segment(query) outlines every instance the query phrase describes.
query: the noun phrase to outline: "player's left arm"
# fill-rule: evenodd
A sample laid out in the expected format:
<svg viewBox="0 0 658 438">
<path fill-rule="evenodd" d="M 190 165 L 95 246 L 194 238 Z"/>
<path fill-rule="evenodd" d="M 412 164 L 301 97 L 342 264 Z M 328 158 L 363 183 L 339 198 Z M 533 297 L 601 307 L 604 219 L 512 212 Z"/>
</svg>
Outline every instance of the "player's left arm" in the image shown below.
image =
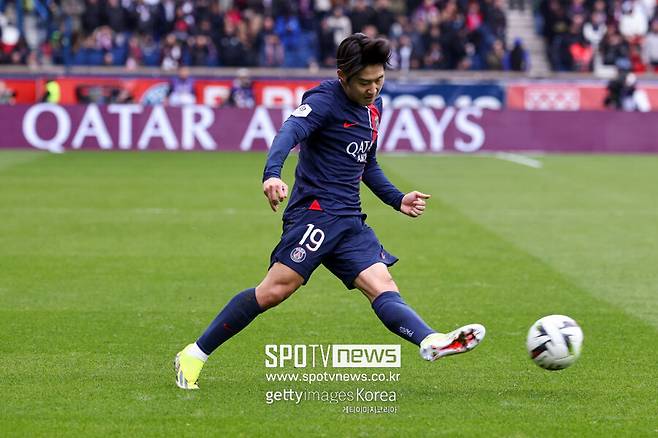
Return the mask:
<svg viewBox="0 0 658 438">
<path fill-rule="evenodd" d="M 379 165 L 376 158 L 377 144 L 376 139 L 368 152 L 367 159 L 362 178 L 363 182 L 385 203 L 391 206 L 395 209 L 411 217 L 417 217 L 424 213 L 426 206 L 426 201 L 431 196 L 418 191 L 414 191 L 404 194 L 388 179 Z M 381 98 L 379 98 L 376 103 L 380 115 L 383 109 Z"/>
<path fill-rule="evenodd" d="M 426 200 L 432 196 L 418 191 L 414 191 L 404 194 L 388 179 L 379 165 L 376 158 L 376 145 L 375 143 L 369 152 L 366 164 L 364 170 L 362 180 L 371 191 L 381 200 L 395 209 L 411 217 L 417 217 L 423 214 L 426 207 Z"/>
</svg>

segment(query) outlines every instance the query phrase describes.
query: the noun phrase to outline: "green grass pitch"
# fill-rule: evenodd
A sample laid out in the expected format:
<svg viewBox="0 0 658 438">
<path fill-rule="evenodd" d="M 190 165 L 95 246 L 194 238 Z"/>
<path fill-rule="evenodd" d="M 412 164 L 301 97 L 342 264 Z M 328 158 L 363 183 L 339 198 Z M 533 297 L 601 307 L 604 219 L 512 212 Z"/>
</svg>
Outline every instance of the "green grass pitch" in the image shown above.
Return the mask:
<svg viewBox="0 0 658 438">
<path fill-rule="evenodd" d="M 433 363 L 421 361 L 416 348 L 386 331 L 359 293 L 349 292 L 322 267 L 307 285 L 279 307 L 266 313 L 214 354 L 202 373 L 200 392 L 185 392 L 175 387 L 171 359 L 182 346 L 194 339 L 234 293 L 259 283 L 280 233 L 280 214 L 271 213 L 261 192 L 262 154 L 73 153 L 58 155 L 15 151 L 0 153 L 0 363 L 1 371 L 0 436 L 500 436 L 523 437 L 548 436 L 658 436 L 658 156 L 544 156 L 540 170 L 484 156 L 380 156 L 388 176 L 403 190 L 417 189 L 433 194 L 426 215 L 414 220 L 398 214 L 362 189 L 367 219 L 389 251 L 402 259 L 391 271 L 405 298 L 433 327 L 444 331 L 469 322 L 480 322 L 489 329 L 484 343 L 473 352 Z M 338 344 L 343 343 L 402 343 L 400 382 L 295 384 L 266 382 L 264 344 Z M 583 356 L 572 368 L 559 372 L 542 371 L 528 359 L 524 345 L 528 327 L 540 316 L 564 313 L 579 321 L 585 333 Z M 265 404 L 268 390 L 346 391 L 360 388 L 397 391 L 396 414 L 343 413 L 343 405 L 317 401 Z M 292 156 L 285 169 L 290 184 L 295 161 Z"/>
</svg>

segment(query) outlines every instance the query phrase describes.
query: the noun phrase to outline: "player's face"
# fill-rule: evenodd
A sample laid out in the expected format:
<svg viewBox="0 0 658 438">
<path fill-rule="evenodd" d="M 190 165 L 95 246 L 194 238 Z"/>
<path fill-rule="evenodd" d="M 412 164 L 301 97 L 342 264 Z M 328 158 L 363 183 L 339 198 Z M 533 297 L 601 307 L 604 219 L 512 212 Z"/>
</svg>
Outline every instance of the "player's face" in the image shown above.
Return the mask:
<svg viewBox="0 0 658 438">
<path fill-rule="evenodd" d="M 367 106 L 373 103 L 381 91 L 384 83 L 384 69 L 383 65 L 371 65 L 367 66 L 347 81 L 341 77 L 344 90 L 350 99 L 361 105 Z M 341 76 L 339 72 L 339 77 Z"/>
</svg>

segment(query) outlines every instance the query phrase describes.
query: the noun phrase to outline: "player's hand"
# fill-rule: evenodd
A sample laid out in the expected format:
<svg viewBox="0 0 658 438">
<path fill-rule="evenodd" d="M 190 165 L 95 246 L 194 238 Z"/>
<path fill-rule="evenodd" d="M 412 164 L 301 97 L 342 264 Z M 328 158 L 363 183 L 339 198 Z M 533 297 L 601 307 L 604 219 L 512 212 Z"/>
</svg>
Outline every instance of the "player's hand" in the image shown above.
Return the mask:
<svg viewBox="0 0 658 438">
<path fill-rule="evenodd" d="M 288 194 L 288 186 L 279 178 L 272 177 L 263 182 L 263 191 L 268 200 L 270 206 L 273 211 L 276 211 L 280 203 L 287 198 Z"/>
<path fill-rule="evenodd" d="M 417 191 L 413 191 L 408 193 L 403 197 L 400 208 L 401 212 L 411 217 L 417 217 L 423 214 L 426 207 L 426 199 L 430 199 L 431 195 L 422 193 Z"/>
</svg>

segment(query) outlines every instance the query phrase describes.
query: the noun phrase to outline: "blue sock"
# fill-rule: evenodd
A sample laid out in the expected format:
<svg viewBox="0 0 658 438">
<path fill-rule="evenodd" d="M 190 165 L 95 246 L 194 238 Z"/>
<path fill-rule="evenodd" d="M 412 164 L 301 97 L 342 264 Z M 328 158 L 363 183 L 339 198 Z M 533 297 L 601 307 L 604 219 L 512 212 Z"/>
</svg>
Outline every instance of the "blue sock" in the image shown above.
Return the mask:
<svg viewBox="0 0 658 438">
<path fill-rule="evenodd" d="M 416 312 L 405 303 L 398 292 L 388 291 L 379 295 L 372 303 L 372 307 L 378 317 L 390 331 L 405 339 L 417 345 L 428 335 L 436 332 L 424 322 Z"/>
<path fill-rule="evenodd" d="M 255 287 L 241 292 L 236 295 L 229 301 L 196 342 L 200 349 L 205 353 L 209 355 L 223 343 L 243 329 L 263 311 L 258 304 L 255 295 Z"/>
</svg>

